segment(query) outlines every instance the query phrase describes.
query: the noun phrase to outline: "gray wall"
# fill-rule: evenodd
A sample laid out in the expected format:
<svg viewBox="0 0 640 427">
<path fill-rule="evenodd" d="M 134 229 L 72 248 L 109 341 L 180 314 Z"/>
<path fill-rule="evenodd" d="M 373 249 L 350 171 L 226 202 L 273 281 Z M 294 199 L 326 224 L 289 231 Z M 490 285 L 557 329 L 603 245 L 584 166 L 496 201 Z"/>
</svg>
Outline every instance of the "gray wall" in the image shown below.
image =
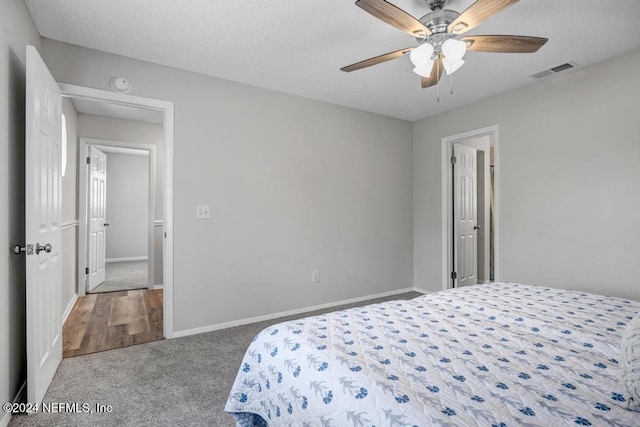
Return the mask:
<svg viewBox="0 0 640 427">
<path fill-rule="evenodd" d="M 412 123 L 397 120 L 78 47 L 44 39 L 45 60 L 58 81 L 105 89 L 113 75 L 125 75 L 133 84 L 132 94 L 167 100 L 175 102 L 175 150 L 174 203 L 175 227 L 174 297 L 175 327 L 177 331 L 238 319 L 405 288 L 412 286 Z M 195 220 L 195 205 L 211 204 L 211 220 Z M 320 270 L 321 283 L 311 285 L 311 270 Z"/>
<path fill-rule="evenodd" d="M 414 284 L 425 289 L 440 290 L 443 282 L 441 275 L 441 138 L 495 124 L 499 124 L 500 221 L 500 259 L 502 280 L 539 284 L 640 299 L 640 289 L 637 279 L 640 275 L 640 245 L 637 232 L 632 226 L 640 222 L 640 146 L 638 134 L 640 87 L 636 78 L 640 65 L 640 50 L 625 56 L 415 123 L 414 128 Z"/>
<path fill-rule="evenodd" d="M 65 312 L 77 291 L 77 278 L 78 274 L 77 263 L 78 232 L 77 173 L 78 141 L 77 125 L 78 115 L 73 104 L 69 98 L 63 98 L 62 103 L 63 112 L 65 116 L 67 128 L 67 162 L 65 175 L 62 181 L 62 243 L 63 247 L 61 264 L 62 268 L 61 313 Z"/>
<path fill-rule="evenodd" d="M 10 254 L 9 249 L 15 243 L 25 244 L 24 203 L 24 185 L 25 91 L 25 81 L 26 45 L 30 44 L 39 49 L 41 40 L 22 0 L 3 0 L 0 18 L 0 121 L 0 246 L 3 250 L 0 260 L 0 402 L 11 402 L 26 379 L 25 263 L 24 256 L 15 256 Z M 4 413 L 0 413 L 0 422 L 7 417 Z"/>
<path fill-rule="evenodd" d="M 106 246 L 106 260 L 112 259 L 133 258 L 147 257 L 148 249 L 147 241 L 149 214 L 149 196 L 149 156 L 129 154 L 111 153 L 107 152 L 107 208 L 106 215 L 107 221 L 110 225 L 107 231 Z"/>
<path fill-rule="evenodd" d="M 150 123 L 99 116 L 81 113 L 78 117 L 78 133 L 80 137 L 101 139 L 111 141 L 151 145 L 155 147 L 156 155 L 156 160 L 155 199 L 155 220 L 159 221 L 163 220 L 163 195 L 162 191 L 163 187 L 164 172 L 161 166 L 164 161 L 164 137 L 162 125 Z"/>
</svg>

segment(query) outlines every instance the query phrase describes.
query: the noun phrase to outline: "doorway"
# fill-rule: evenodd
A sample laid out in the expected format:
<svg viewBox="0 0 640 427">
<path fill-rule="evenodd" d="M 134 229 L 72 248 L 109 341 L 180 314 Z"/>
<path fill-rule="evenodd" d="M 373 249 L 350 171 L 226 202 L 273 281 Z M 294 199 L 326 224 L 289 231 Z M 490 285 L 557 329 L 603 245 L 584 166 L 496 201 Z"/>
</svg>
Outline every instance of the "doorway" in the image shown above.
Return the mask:
<svg viewBox="0 0 640 427">
<path fill-rule="evenodd" d="M 442 251 L 443 257 L 442 266 L 443 290 L 467 285 L 488 283 L 499 280 L 499 230 L 498 129 L 497 125 L 442 138 Z M 473 184 L 469 173 L 467 179 L 474 187 L 473 191 L 466 194 L 467 204 L 460 201 L 464 194 L 455 178 L 462 180 L 460 159 L 454 159 L 454 151 L 456 149 L 467 154 L 474 164 Z M 464 215 L 460 211 L 464 206 L 467 210 L 473 204 L 477 205 L 475 213 Z M 475 240 L 472 247 L 466 247 L 461 243 Z"/>
<path fill-rule="evenodd" d="M 81 161 L 78 179 L 81 235 L 79 241 L 79 253 L 86 250 L 85 262 L 78 264 L 84 275 L 79 275 L 87 293 L 113 292 L 146 288 L 157 289 L 162 287 L 162 277 L 156 277 L 156 263 L 162 263 L 163 258 L 161 236 L 156 240 L 156 229 L 161 227 L 163 221 L 156 216 L 156 147 L 152 145 L 80 137 L 80 159 L 87 159 L 85 163 Z"/>
<path fill-rule="evenodd" d="M 77 161 L 72 162 L 77 171 L 78 231 L 76 248 L 77 258 L 77 300 L 63 326 L 63 357 L 76 356 L 163 339 L 163 295 L 162 281 L 163 249 L 163 210 L 161 202 L 157 207 L 156 199 L 163 200 L 163 164 L 156 166 L 156 158 L 164 159 L 165 136 L 164 131 L 164 117 L 161 112 L 129 106 L 124 107 L 108 102 L 67 97 L 63 102 L 75 125 L 69 129 L 77 138 Z"/>
<path fill-rule="evenodd" d="M 163 257 L 162 265 L 155 264 L 156 269 L 154 273 L 156 277 L 161 273 L 163 290 L 162 307 L 163 314 L 162 319 L 163 338 L 170 338 L 174 337 L 173 328 L 173 163 L 174 131 L 174 107 L 172 102 L 140 97 L 122 93 L 118 93 L 68 84 L 58 83 L 63 95 L 74 100 L 89 101 L 111 107 L 117 107 L 120 111 L 128 109 L 130 113 L 144 111 L 158 113 L 162 116 L 163 152 L 163 159 L 158 161 L 158 167 L 162 167 L 164 173 L 159 183 L 162 188 L 162 201 L 156 202 L 156 210 L 162 210 L 162 224 L 153 223 L 156 238 L 156 242 L 161 241 Z M 83 259 L 83 251 L 78 251 L 78 274 L 82 273 L 79 278 L 84 277 L 86 259 Z M 86 295 L 86 286 L 78 286 L 77 293 L 79 298 Z M 78 237 L 82 239 L 83 233 L 79 231 Z"/>
<path fill-rule="evenodd" d="M 71 104 L 76 109 L 78 230 L 76 250 L 77 256 L 77 300 L 63 326 L 63 357 L 69 357 L 149 342 L 172 336 L 172 311 L 165 309 L 172 299 L 171 274 L 164 274 L 171 269 L 171 180 L 172 138 L 172 104 L 165 102 L 61 84 L 67 105 Z"/>
</svg>

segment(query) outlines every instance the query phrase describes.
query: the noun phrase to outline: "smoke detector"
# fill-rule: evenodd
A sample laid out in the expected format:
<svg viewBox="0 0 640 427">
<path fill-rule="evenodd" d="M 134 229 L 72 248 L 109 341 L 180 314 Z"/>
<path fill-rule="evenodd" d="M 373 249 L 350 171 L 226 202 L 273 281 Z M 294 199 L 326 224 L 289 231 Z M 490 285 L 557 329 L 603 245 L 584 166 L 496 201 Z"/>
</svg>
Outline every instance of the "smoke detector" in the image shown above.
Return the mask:
<svg viewBox="0 0 640 427">
<path fill-rule="evenodd" d="M 113 90 L 119 93 L 126 93 L 130 92 L 131 88 L 131 84 L 130 84 L 129 80 L 124 77 L 113 77 L 110 82 L 110 85 Z"/>
</svg>

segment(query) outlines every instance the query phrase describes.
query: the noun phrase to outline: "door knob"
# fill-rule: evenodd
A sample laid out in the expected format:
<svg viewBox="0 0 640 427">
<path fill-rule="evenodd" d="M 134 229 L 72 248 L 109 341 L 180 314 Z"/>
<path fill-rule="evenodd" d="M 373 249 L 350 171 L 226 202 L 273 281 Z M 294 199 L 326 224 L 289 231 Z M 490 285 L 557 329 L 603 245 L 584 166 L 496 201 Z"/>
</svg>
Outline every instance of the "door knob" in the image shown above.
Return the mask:
<svg viewBox="0 0 640 427">
<path fill-rule="evenodd" d="M 476 225 L 475 227 L 474 225 L 474 230 L 479 230 L 480 228 L 480 226 Z"/>
<path fill-rule="evenodd" d="M 37 242 L 35 251 L 37 255 L 38 254 L 42 251 L 49 253 L 52 251 L 52 247 L 51 244 L 48 243 L 43 246 L 42 246 L 38 243 Z"/>
<path fill-rule="evenodd" d="M 104 223 L 104 227 L 108 227 L 111 225 L 108 223 Z"/>
</svg>

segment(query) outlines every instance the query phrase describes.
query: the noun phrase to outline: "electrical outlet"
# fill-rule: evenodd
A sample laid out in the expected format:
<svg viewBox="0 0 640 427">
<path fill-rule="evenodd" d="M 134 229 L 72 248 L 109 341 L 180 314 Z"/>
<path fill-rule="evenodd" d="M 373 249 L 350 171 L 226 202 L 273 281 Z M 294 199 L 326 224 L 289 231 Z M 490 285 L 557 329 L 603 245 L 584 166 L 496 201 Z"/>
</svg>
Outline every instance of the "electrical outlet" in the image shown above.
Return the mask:
<svg viewBox="0 0 640 427">
<path fill-rule="evenodd" d="M 210 214 L 211 216 L 210 210 L 210 206 L 208 205 L 197 205 L 196 208 L 196 219 L 210 219 Z"/>
<path fill-rule="evenodd" d="M 319 272 L 318 270 L 314 270 L 316 271 L 312 271 L 312 283 L 318 283 L 320 281 Z"/>
</svg>

